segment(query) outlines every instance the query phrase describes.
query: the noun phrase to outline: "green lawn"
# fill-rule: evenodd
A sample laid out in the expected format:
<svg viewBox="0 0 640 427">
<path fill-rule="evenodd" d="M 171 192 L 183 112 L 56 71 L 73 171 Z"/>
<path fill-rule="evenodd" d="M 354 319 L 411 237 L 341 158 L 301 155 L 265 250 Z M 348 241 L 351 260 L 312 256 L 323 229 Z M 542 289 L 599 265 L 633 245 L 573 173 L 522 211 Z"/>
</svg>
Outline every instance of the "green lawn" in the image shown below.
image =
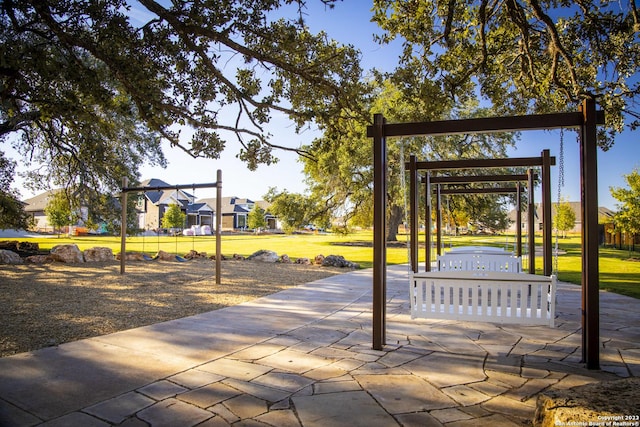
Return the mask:
<svg viewBox="0 0 640 427">
<path fill-rule="evenodd" d="M 372 267 L 373 251 L 371 245 L 373 235 L 370 230 L 346 236 L 330 234 L 271 235 L 235 234 L 222 236 L 222 254 L 229 256 L 236 254 L 247 256 L 261 249 L 273 250 L 280 255 L 286 254 L 293 259 L 304 257 L 313 259 L 317 255 L 341 255 L 350 261 L 358 263 L 364 268 Z M 640 299 L 640 263 L 629 258 L 640 258 L 640 253 L 636 252 L 630 255 L 629 251 L 606 248 L 600 248 L 600 288 L 606 290 L 634 297 Z M 127 237 L 127 251 L 154 254 L 159 250 L 183 255 L 192 249 L 210 254 L 215 254 L 215 240 L 214 236 L 176 237 L 160 236 L 162 237 Z M 560 251 L 566 251 L 566 255 L 560 255 L 558 260 L 559 280 L 579 284 L 581 279 L 581 245 L 579 236 L 558 239 Z M 67 237 L 63 236 L 59 238 L 54 237 L 42 238 L 14 239 L 15 240 L 38 242 L 41 249 L 47 250 L 58 244 L 69 243 L 76 243 L 81 250 L 97 246 L 111 247 L 115 253 L 120 252 L 120 241 L 119 237 L 95 236 Z M 445 246 L 479 246 L 486 245 L 513 248 L 514 236 L 465 236 L 447 237 L 442 239 Z M 405 245 L 401 244 L 387 249 L 388 264 L 400 264 L 408 262 L 408 251 Z M 536 257 L 536 267 L 539 274 L 542 270 L 542 257 Z M 398 239 L 403 243 L 407 241 L 405 235 L 398 235 Z M 424 262 L 424 250 L 419 251 L 420 262 Z M 542 238 L 537 236 L 536 245 L 542 246 Z"/>
</svg>

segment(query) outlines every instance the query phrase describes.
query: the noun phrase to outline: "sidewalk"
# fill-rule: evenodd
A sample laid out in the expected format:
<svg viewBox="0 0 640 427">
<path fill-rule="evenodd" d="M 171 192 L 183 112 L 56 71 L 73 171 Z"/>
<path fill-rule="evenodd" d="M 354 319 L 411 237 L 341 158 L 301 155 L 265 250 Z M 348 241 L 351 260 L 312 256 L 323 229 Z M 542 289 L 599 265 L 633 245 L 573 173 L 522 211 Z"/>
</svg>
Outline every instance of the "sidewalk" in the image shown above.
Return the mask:
<svg viewBox="0 0 640 427">
<path fill-rule="evenodd" d="M 0 359 L 0 426 L 204 426 L 395 426 L 523 426 L 533 418 L 536 395 L 545 389 L 562 389 L 593 382 L 640 375 L 640 300 L 601 292 L 601 371 L 587 371 L 580 363 L 580 287 L 566 284 L 559 284 L 556 328 L 410 319 L 406 265 L 388 268 L 387 345 L 383 351 L 371 350 L 371 270 L 354 271 L 297 287 L 248 303 L 177 320 L 80 341 Z"/>
</svg>

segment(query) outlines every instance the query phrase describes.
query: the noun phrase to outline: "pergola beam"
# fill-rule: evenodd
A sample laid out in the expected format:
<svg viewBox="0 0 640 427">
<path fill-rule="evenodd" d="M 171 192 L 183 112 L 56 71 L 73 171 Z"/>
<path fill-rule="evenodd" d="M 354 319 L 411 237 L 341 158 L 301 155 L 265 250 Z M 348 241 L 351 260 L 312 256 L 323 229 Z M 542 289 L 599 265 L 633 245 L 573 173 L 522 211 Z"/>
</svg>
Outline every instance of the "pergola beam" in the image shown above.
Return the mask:
<svg viewBox="0 0 640 427">
<path fill-rule="evenodd" d="M 544 130 L 573 127 L 581 127 L 584 123 L 584 117 L 582 112 L 569 112 L 565 113 L 559 113 L 519 116 L 496 117 L 426 122 L 402 123 L 386 124 L 384 130 L 384 137 L 442 135 L 469 134 L 503 132 L 514 132 L 528 130 Z M 604 112 L 596 111 L 595 119 L 597 124 L 604 124 Z M 372 126 L 368 126 L 367 131 L 367 137 L 374 137 Z"/>
<path fill-rule="evenodd" d="M 514 174 L 510 175 L 477 175 L 455 176 L 435 176 L 431 177 L 431 183 L 436 184 L 462 184 L 471 183 L 502 182 L 523 182 L 528 181 L 529 177 L 528 174 Z M 535 181 L 539 179 L 537 173 L 534 177 Z"/>
<path fill-rule="evenodd" d="M 517 187 L 493 187 L 491 188 L 457 188 L 441 189 L 440 192 L 441 195 L 466 194 L 512 194 L 518 192 Z"/>
</svg>

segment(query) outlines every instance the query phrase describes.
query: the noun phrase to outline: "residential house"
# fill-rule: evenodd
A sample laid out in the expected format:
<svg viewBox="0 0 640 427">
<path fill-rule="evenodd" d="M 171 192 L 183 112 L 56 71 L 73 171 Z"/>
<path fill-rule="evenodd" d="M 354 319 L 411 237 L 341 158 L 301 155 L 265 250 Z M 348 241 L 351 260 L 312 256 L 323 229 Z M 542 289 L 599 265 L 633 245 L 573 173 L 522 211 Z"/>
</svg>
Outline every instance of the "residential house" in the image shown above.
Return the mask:
<svg viewBox="0 0 640 427">
<path fill-rule="evenodd" d="M 252 210 L 256 204 L 267 212 L 265 216 L 268 225 L 267 229 L 278 229 L 277 218 L 268 213 L 269 202 L 263 201 L 259 201 L 255 202 L 246 198 L 239 198 L 234 196 L 232 197 L 222 197 L 221 202 L 222 230 L 244 230 L 248 228 L 248 213 Z M 216 204 L 216 198 L 207 198 L 198 200 L 199 203 L 204 203 L 215 208 Z"/>
<path fill-rule="evenodd" d="M 175 204 L 179 205 L 182 211 L 187 215 L 186 220 L 185 228 L 205 226 L 210 226 L 213 231 L 214 225 L 214 208 L 205 202 L 200 201 L 196 202 L 194 196 L 191 194 L 179 189 L 164 190 L 159 187 L 169 187 L 169 184 L 159 179 L 149 179 L 140 183 L 140 187 L 149 187 L 149 190 L 139 194 L 137 199 L 136 208 L 138 211 L 138 219 L 139 227 L 144 230 L 157 230 L 161 228 L 161 223 L 163 215 L 171 204 Z"/>
<path fill-rule="evenodd" d="M 56 231 L 49 221 L 45 211 L 50 199 L 56 194 L 63 190 L 59 189 L 48 190 L 22 202 L 24 206 L 24 210 L 32 217 L 34 225 L 34 231 L 38 232 L 47 233 Z M 84 227 L 89 217 L 89 207 L 82 205 L 79 210 L 77 223 L 63 227 L 61 231 L 65 233 L 87 233 L 89 230 Z"/>
<path fill-rule="evenodd" d="M 581 206 L 581 202 L 568 202 L 575 214 L 576 220 L 574 228 L 567 231 L 571 233 L 574 232 L 579 233 L 582 229 Z M 534 230 L 537 232 L 542 232 L 543 228 L 543 215 L 542 206 L 539 202 L 534 205 L 536 209 L 534 217 Z M 512 221 L 507 231 L 515 233 L 516 229 L 516 225 L 517 211 L 514 209 L 507 214 L 511 222 Z M 599 218 L 612 218 L 614 214 L 611 210 L 605 207 L 599 207 L 598 211 Z M 528 213 L 523 210 L 522 215 L 522 230 L 524 231 L 528 230 Z M 552 203 L 551 209 L 552 221 L 555 216 L 556 208 L 556 203 Z"/>
<path fill-rule="evenodd" d="M 40 232 L 54 232 L 53 226 L 49 224 L 48 219 L 44 211 L 50 199 L 58 190 L 49 190 L 45 192 L 23 201 L 24 205 L 24 210 L 33 218 L 34 222 L 35 231 Z"/>
</svg>

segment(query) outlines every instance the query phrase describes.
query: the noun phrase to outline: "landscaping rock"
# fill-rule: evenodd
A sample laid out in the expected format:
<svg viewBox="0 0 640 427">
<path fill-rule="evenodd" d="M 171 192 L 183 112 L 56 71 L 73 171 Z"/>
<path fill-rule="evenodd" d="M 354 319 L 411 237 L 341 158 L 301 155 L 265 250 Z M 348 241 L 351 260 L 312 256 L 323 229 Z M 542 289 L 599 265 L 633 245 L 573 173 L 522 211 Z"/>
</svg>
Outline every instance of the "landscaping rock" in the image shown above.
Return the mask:
<svg viewBox="0 0 640 427">
<path fill-rule="evenodd" d="M 6 250 L 10 251 L 17 252 L 17 248 L 18 242 L 14 241 L 1 241 L 0 244 L 0 250 Z"/>
<path fill-rule="evenodd" d="M 324 256 L 322 254 L 315 256 L 314 263 L 316 265 L 323 265 L 324 260 Z"/>
<path fill-rule="evenodd" d="M 33 256 L 29 256 L 24 259 L 25 263 L 34 264 L 41 264 L 53 262 L 53 260 L 51 256 L 47 255 L 31 255 Z"/>
<path fill-rule="evenodd" d="M 640 398 L 640 377 L 633 377 L 613 381 L 594 383 L 576 387 L 566 390 L 552 390 L 538 395 L 536 410 L 532 426 L 539 427 L 582 425 L 627 425 L 622 423 L 629 420 L 624 417 L 638 416 L 638 402 Z M 633 423 L 639 421 L 634 418 Z"/>
<path fill-rule="evenodd" d="M 190 250 L 184 257 L 186 259 L 190 259 L 207 258 L 207 256 L 206 252 L 198 252 L 194 250 Z"/>
<path fill-rule="evenodd" d="M 279 261 L 279 262 L 284 264 L 288 264 L 292 263 L 292 262 L 288 255 L 284 254 L 280 256 Z"/>
<path fill-rule="evenodd" d="M 343 268 L 359 268 L 358 264 L 346 260 L 343 256 L 337 255 L 330 255 L 325 257 L 322 263 L 323 266 L 329 266 Z"/>
<path fill-rule="evenodd" d="M 3 249 L 0 249 L 0 264 L 21 264 L 24 262 L 23 261 L 18 254 L 12 251 Z"/>
<path fill-rule="evenodd" d="M 54 261 L 58 261 L 68 263 L 84 263 L 84 258 L 82 253 L 79 249 L 77 245 L 73 244 L 66 244 L 64 245 L 60 245 L 54 246 L 51 250 L 50 256 Z"/>
<path fill-rule="evenodd" d="M 39 252 L 39 244 L 35 242 L 18 242 L 17 244 L 17 248 L 18 252 L 36 253 Z"/>
<path fill-rule="evenodd" d="M 160 250 L 154 257 L 162 261 L 173 261 L 176 259 L 175 256 L 164 251 Z"/>
<path fill-rule="evenodd" d="M 304 258 L 300 258 L 296 259 L 295 263 L 297 264 L 306 265 L 311 265 L 311 262 L 309 258 L 308 258 L 302 257 Z"/>
<path fill-rule="evenodd" d="M 244 256 L 237 254 L 233 254 L 233 259 L 236 260 L 244 260 L 245 258 Z"/>
<path fill-rule="evenodd" d="M 103 247 L 93 247 L 95 248 L 86 249 L 83 253 L 84 258 L 85 262 L 99 262 L 112 261 L 114 260 L 114 256 L 111 248 Z"/>
<path fill-rule="evenodd" d="M 278 261 L 278 256 L 276 252 L 267 250 L 260 250 L 247 257 L 247 260 L 250 260 L 263 262 L 274 263 Z"/>
<path fill-rule="evenodd" d="M 132 252 L 128 252 L 127 251 L 125 260 L 128 261 L 145 261 L 146 259 L 144 254 L 142 253 Z M 122 259 L 121 258 L 121 253 L 119 253 L 114 257 L 118 260 Z"/>
</svg>

